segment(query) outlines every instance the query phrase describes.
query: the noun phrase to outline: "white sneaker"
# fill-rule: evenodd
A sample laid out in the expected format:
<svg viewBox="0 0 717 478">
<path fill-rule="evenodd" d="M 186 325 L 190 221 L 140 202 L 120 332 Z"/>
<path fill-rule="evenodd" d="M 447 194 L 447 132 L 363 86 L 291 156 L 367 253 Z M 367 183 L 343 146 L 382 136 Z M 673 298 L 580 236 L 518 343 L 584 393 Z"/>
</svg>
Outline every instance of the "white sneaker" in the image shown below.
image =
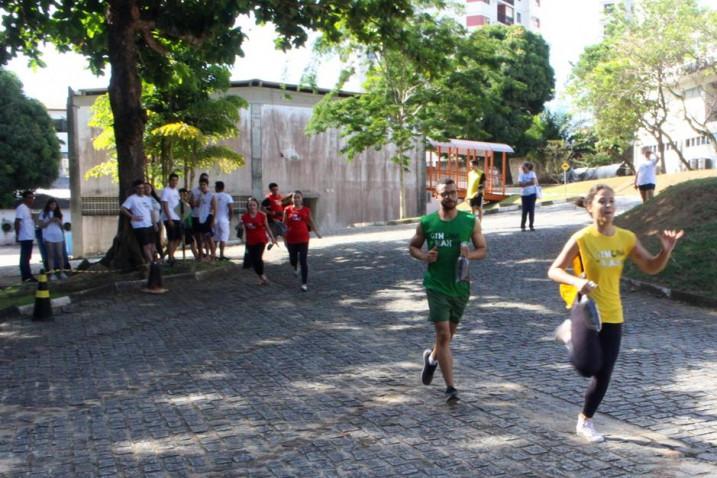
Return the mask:
<svg viewBox="0 0 717 478">
<path fill-rule="evenodd" d="M 308 291 L 308 287 L 307 284 L 302 284 L 301 286 L 301 290 L 305 292 Z"/>
<path fill-rule="evenodd" d="M 582 414 L 578 417 L 578 421 L 576 427 L 576 434 L 591 443 L 597 443 L 602 442 L 605 440 L 604 436 L 595 430 L 592 420 L 587 418 L 584 418 Z"/>
</svg>

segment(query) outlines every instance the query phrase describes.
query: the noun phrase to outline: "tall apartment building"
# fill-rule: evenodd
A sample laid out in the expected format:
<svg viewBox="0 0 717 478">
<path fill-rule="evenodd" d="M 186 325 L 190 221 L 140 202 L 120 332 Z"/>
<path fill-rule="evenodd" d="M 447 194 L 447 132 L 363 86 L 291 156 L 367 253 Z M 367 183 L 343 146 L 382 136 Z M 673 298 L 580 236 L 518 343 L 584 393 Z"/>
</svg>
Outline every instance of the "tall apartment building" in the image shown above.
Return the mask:
<svg viewBox="0 0 717 478">
<path fill-rule="evenodd" d="M 499 23 L 507 25 L 519 24 L 524 26 L 531 31 L 539 32 L 541 27 L 540 18 L 540 10 L 542 1 L 551 1 L 549 0 L 465 0 L 465 26 L 470 29 L 493 23 Z"/>
</svg>

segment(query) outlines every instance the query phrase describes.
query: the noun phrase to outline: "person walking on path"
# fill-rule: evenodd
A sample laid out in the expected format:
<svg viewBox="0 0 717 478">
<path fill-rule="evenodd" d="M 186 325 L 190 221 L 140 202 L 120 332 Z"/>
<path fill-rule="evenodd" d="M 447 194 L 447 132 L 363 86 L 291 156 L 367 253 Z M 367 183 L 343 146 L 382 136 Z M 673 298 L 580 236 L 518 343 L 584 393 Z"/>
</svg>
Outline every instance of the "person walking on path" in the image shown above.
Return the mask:
<svg viewBox="0 0 717 478">
<path fill-rule="evenodd" d="M 651 254 L 641 245 L 634 232 L 614 226 L 615 204 L 614 191 L 608 185 L 598 184 L 591 188 L 584 199 L 578 200 L 577 204 L 586 208 L 594 223 L 577 232 L 569 239 L 549 269 L 548 275 L 553 281 L 574 287 L 580 294 L 587 295 L 594 301 L 602 323 L 599 333 L 599 342 L 602 353 L 601 365 L 592 378 L 585 395 L 583 408 L 576 425 L 576 433 L 590 442 L 600 442 L 605 439 L 594 427 L 592 419 L 607 390 L 619 351 L 622 334 L 623 314 L 620 293 L 620 280 L 625 260 L 629 257 L 643 273 L 655 275 L 664 269 L 678 240 L 683 236 L 683 231 L 664 230 L 658 235 L 663 249 L 656 255 Z M 585 272 L 583 278 L 572 274 L 566 270 L 578 257 Z"/>
<path fill-rule="evenodd" d="M 537 198 L 538 187 L 539 187 L 536 173 L 534 172 L 532 163 L 528 162 L 524 162 L 521 167 L 521 172 L 518 179 L 521 190 L 521 230 L 526 232 L 526 218 L 529 218 L 529 225 L 530 231 L 534 231 L 534 224 L 535 206 Z"/>
<path fill-rule="evenodd" d="M 19 242 L 21 248 L 19 265 L 22 282 L 36 282 L 31 270 L 30 263 L 35 235 L 35 225 L 32 216 L 31 208 L 35 197 L 32 191 L 27 190 L 22 193 L 22 202 L 17 206 L 16 211 L 14 225 L 16 236 L 16 242 Z"/>
<path fill-rule="evenodd" d="M 45 244 L 47 252 L 48 272 L 50 281 L 51 280 L 68 278 L 62 271 L 64 264 L 64 233 L 62 229 L 62 213 L 56 200 L 51 198 L 47 202 L 43 210 L 39 216 L 38 221 L 42 229 L 42 239 Z"/>
<path fill-rule="evenodd" d="M 225 246 L 229 239 L 230 229 L 230 223 L 233 213 L 233 205 L 234 201 L 231 195 L 225 192 L 225 186 L 223 181 L 217 181 L 215 184 L 215 193 L 217 210 L 213 228 L 214 234 L 214 238 L 215 248 L 218 241 L 220 252 L 219 260 L 229 260 L 224 254 Z"/>
<path fill-rule="evenodd" d="M 322 237 L 312 219 L 311 212 L 309 208 L 303 205 L 303 195 L 301 191 L 295 191 L 292 196 L 293 205 L 284 209 L 284 214 L 283 221 L 287 228 L 285 237 L 287 246 L 289 252 L 290 264 L 294 271 L 295 275 L 298 275 L 297 267 L 297 263 L 300 264 L 301 278 L 301 290 L 305 292 L 308 290 L 308 252 L 310 231 L 313 231 L 318 239 Z"/>
<path fill-rule="evenodd" d="M 276 240 L 273 235 L 268 223 L 267 215 L 259 210 L 259 204 L 256 198 L 251 197 L 247 201 L 247 212 L 242 215 L 241 220 L 241 224 L 245 231 L 244 235 L 247 252 L 245 259 L 259 277 L 260 279 L 260 285 L 267 285 L 269 281 L 264 271 L 263 253 L 269 238 L 272 244 L 276 244 Z"/>
<path fill-rule="evenodd" d="M 155 240 L 156 226 L 153 222 L 152 216 L 153 212 L 153 199 L 145 194 L 147 190 L 143 180 L 138 179 L 133 182 L 135 193 L 126 198 L 124 202 L 121 206 L 121 213 L 129 218 L 136 238 L 143 252 L 144 257 L 148 264 L 155 261 L 156 257 Z"/>
<path fill-rule="evenodd" d="M 469 299 L 470 293 L 470 283 L 458 274 L 457 265 L 464 258 L 470 260 L 478 260 L 486 257 L 487 245 L 481 230 L 481 223 L 472 214 L 456 209 L 458 201 L 456 183 L 451 179 L 444 179 L 438 186 L 437 192 L 441 198 L 441 208 L 436 212 L 422 217 L 414 235 L 409 244 L 409 252 L 411 256 L 424 262 L 428 265 L 423 282 L 427 296 L 429 308 L 428 320 L 434 324 L 435 332 L 435 342 L 433 348 L 425 350 L 423 354 L 423 369 L 421 377 L 423 385 L 430 385 L 435 371 L 439 364 L 446 386 L 445 392 L 448 402 L 458 400 L 458 393 L 455 387 L 453 372 L 453 360 L 450 345 Z M 468 245 L 471 241 L 474 249 L 470 250 Z M 423 251 L 423 245 L 427 242 L 427 250 Z"/>
<path fill-rule="evenodd" d="M 179 178 L 177 174 L 173 173 L 169 176 L 169 183 L 164 189 L 161 197 L 162 217 L 165 226 L 167 239 L 167 252 L 169 265 L 175 265 L 175 252 L 182 239 L 184 233 L 181 219 L 176 209 L 180 202 L 180 194 L 177 187 Z"/>
<path fill-rule="evenodd" d="M 482 222 L 482 209 L 484 185 L 486 180 L 484 172 L 479 167 L 479 162 L 476 158 L 471 161 L 471 169 L 468 174 L 467 188 L 467 192 L 466 196 L 469 200 L 469 204 L 471 208 L 473 215 L 477 216 Z"/>
<path fill-rule="evenodd" d="M 270 192 L 262 202 L 262 208 L 267 217 L 273 235 L 277 238 L 281 236 L 286 244 L 286 227 L 283 220 L 284 216 L 284 203 L 285 199 L 279 192 L 278 184 L 273 182 L 268 185 Z M 273 244 L 269 244 L 269 249 L 270 249 Z"/>
<path fill-rule="evenodd" d="M 639 190 L 643 203 L 653 198 L 656 185 L 656 177 L 658 157 L 652 153 L 650 147 L 643 147 L 642 150 L 643 158 L 637 165 L 634 187 Z"/>
</svg>

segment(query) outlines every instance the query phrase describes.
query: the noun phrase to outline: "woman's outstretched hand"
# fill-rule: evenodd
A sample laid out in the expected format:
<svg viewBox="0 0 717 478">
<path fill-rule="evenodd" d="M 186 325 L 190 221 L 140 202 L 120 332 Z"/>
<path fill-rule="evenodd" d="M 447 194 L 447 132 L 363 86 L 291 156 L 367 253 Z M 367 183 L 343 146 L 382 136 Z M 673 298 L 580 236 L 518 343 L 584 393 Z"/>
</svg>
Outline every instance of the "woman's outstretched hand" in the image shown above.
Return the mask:
<svg viewBox="0 0 717 478">
<path fill-rule="evenodd" d="M 663 250 L 667 252 L 671 252 L 674 248 L 680 238 L 684 235 L 684 231 L 682 230 L 677 231 L 673 230 L 663 230 L 658 236 L 662 245 Z"/>
</svg>

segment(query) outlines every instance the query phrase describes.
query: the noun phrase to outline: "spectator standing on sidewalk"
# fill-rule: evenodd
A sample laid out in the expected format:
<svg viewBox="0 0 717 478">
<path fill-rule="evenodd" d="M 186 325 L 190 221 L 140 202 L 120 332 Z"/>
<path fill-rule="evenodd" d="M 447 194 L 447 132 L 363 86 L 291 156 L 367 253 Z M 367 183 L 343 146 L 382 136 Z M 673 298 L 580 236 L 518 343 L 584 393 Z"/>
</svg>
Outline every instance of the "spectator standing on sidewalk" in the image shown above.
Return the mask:
<svg viewBox="0 0 717 478">
<path fill-rule="evenodd" d="M 521 230 L 526 232 L 526 220 L 528 217 L 530 231 L 534 231 L 534 224 L 535 206 L 537 198 L 538 179 L 536 174 L 533 170 L 533 164 L 529 162 L 524 162 L 521 167 L 521 172 L 518 179 L 521 190 Z"/>
<path fill-rule="evenodd" d="M 27 190 L 21 194 L 22 199 L 21 203 L 17 206 L 16 211 L 14 225 L 16 236 L 16 240 L 20 245 L 20 259 L 19 266 L 21 274 L 21 280 L 24 282 L 36 282 L 30 267 L 30 263 L 35 235 L 35 224 L 32 217 L 31 209 L 34 199 L 34 192 Z"/>
<path fill-rule="evenodd" d="M 231 195 L 225 192 L 225 186 L 223 181 L 217 181 L 215 184 L 216 209 L 216 215 L 214 223 L 214 234 L 215 248 L 218 241 L 220 252 L 219 260 L 229 260 L 224 254 L 226 244 L 229 239 L 230 229 L 230 223 L 233 213 L 233 206 L 234 201 Z"/>
<path fill-rule="evenodd" d="M 138 179 L 133 182 L 135 193 L 129 196 L 124 202 L 121 207 L 121 213 L 129 218 L 136 238 L 143 252 L 144 257 L 148 264 L 155 261 L 156 257 L 155 241 L 156 225 L 152 219 L 153 207 L 152 198 L 146 195 L 147 190 L 143 180 Z"/>
<path fill-rule="evenodd" d="M 198 249 L 204 253 L 204 257 L 212 260 L 216 259 L 213 235 L 213 227 L 216 216 L 217 207 L 217 203 L 215 194 L 209 190 L 208 179 L 200 179 L 200 189 L 197 204 L 198 204 L 199 236 Z"/>
<path fill-rule="evenodd" d="M 207 173 L 201 173 L 199 177 L 199 181 L 198 186 L 190 190 L 190 203 L 192 206 L 192 232 L 193 232 L 198 254 L 197 260 L 200 260 L 209 255 L 209 251 L 204 251 L 202 248 L 203 241 L 202 240 L 202 235 L 200 232 L 199 207 L 199 201 L 201 193 L 200 184 L 202 180 L 209 181 L 209 177 Z"/>
<path fill-rule="evenodd" d="M 422 217 L 414 235 L 409 244 L 409 252 L 411 256 L 426 263 L 427 267 L 423 281 L 426 291 L 429 308 L 428 320 L 434 324 L 435 334 L 435 341 L 432 349 L 426 349 L 423 354 L 423 369 L 421 377 L 423 385 L 430 385 L 435 371 L 439 364 L 446 386 L 445 396 L 448 402 L 459 400 L 453 377 L 453 360 L 450 344 L 455 334 L 470 296 L 470 283 L 457 275 L 457 264 L 461 255 L 471 261 L 482 259 L 486 256 L 487 248 L 481 229 L 481 223 L 472 214 L 455 209 L 458 203 L 457 187 L 453 179 L 447 178 L 438 184 L 437 191 L 441 199 L 441 206 L 438 211 Z M 472 242 L 474 249 L 470 250 L 467 244 Z M 423 245 L 427 242 L 428 250 L 424 252 Z"/>
<path fill-rule="evenodd" d="M 167 241 L 167 248 L 168 262 L 171 266 L 175 264 L 175 252 L 184 234 L 183 225 L 179 214 L 176 209 L 180 202 L 180 194 L 177 188 L 179 178 L 176 173 L 170 174 L 168 183 L 162 192 L 161 201 L 162 213 L 162 217 L 165 226 Z"/>
<path fill-rule="evenodd" d="M 576 204 L 586 208 L 594 223 L 573 234 L 549 269 L 548 275 L 553 281 L 574 287 L 580 294 L 587 295 L 594 301 L 602 324 L 599 333 L 599 340 L 602 357 L 599 361 L 599 369 L 592 378 L 585 395 L 583 408 L 577 419 L 576 434 L 590 442 L 600 442 L 605 439 L 594 427 L 592 420 L 607 390 L 619 350 L 622 336 L 623 312 L 620 294 L 620 282 L 624 263 L 629 257 L 643 273 L 655 275 L 664 269 L 678 240 L 682 237 L 683 231 L 662 231 L 659 236 L 663 249 L 656 255 L 651 254 L 641 245 L 634 232 L 614 226 L 615 206 L 614 191 L 608 185 L 598 184 L 591 188 L 585 198 L 581 198 Z M 566 271 L 578 256 L 585 272 L 584 277 L 579 277 Z"/>
<path fill-rule="evenodd" d="M 643 158 L 637 165 L 634 187 L 639 190 L 643 203 L 653 198 L 656 185 L 656 178 L 658 158 L 651 150 L 649 147 L 643 147 L 642 150 Z"/>
<path fill-rule="evenodd" d="M 64 264 L 64 234 L 62 228 L 62 220 L 63 216 L 59 205 L 55 199 L 51 198 L 47 202 L 43 210 L 39 215 L 38 222 L 42 229 L 42 240 L 46 246 L 49 278 L 51 280 L 68 278 L 62 271 Z"/>
</svg>

